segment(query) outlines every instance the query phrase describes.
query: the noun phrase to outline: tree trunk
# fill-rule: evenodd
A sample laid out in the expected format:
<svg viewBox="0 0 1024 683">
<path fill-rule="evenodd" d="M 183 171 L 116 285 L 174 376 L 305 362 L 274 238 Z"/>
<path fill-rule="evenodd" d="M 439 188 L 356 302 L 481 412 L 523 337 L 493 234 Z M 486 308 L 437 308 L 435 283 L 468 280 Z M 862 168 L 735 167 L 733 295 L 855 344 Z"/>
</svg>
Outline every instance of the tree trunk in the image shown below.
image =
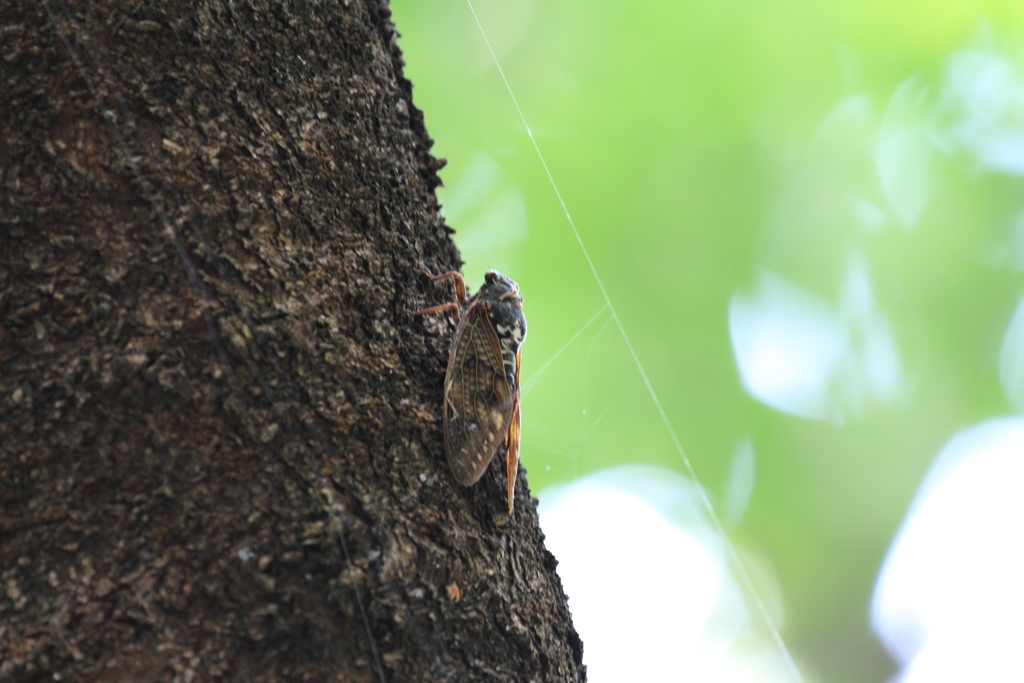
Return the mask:
<svg viewBox="0 0 1024 683">
<path fill-rule="evenodd" d="M 410 317 L 406 311 L 450 300 L 450 288 L 431 284 L 418 268 L 453 270 L 460 262 L 435 200 L 439 162 L 411 96 L 387 7 L 370 0 L 276 4 L 250 0 L 91 2 L 8 0 L 0 8 L 0 661 L 0 680 L 149 681 L 492 681 L 583 681 L 580 644 L 522 472 L 513 517 L 506 513 L 503 463 L 493 464 L 479 484 L 459 487 L 447 469 L 440 422 L 443 376 L 453 324 L 442 316 Z"/>
</svg>

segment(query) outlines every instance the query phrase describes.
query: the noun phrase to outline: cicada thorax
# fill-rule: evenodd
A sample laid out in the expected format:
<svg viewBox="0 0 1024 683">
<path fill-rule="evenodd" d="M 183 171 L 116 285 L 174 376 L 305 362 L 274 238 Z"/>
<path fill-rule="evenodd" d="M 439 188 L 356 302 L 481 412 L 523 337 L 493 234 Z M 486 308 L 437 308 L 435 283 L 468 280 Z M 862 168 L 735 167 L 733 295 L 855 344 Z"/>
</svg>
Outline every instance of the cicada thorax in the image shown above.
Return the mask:
<svg viewBox="0 0 1024 683">
<path fill-rule="evenodd" d="M 506 472 L 508 479 L 508 509 L 512 511 L 515 478 L 518 466 L 520 420 L 519 403 L 519 348 L 526 336 L 526 324 L 522 309 L 522 300 L 515 282 L 495 271 L 488 271 L 480 291 L 468 300 L 463 298 L 465 289 L 459 274 L 451 273 L 436 279 L 451 277 L 456 279 L 458 325 L 452 341 L 444 389 L 444 427 L 446 455 L 455 480 L 464 485 L 472 485 L 483 475 L 503 439 L 506 446 Z M 452 305 L 427 309 L 438 310 Z"/>
<path fill-rule="evenodd" d="M 511 418 L 505 437 L 508 511 L 510 515 L 513 509 L 515 481 L 518 469 L 521 417 L 519 399 L 519 376 L 521 364 L 520 347 L 526 336 L 526 323 L 522 308 L 522 299 L 516 286 L 514 294 L 503 293 L 498 296 L 498 301 L 489 308 L 488 315 L 501 345 L 505 379 L 512 391 L 513 401 Z"/>
<path fill-rule="evenodd" d="M 517 289 L 512 292 L 515 296 L 509 296 L 507 292 L 489 290 L 486 283 L 478 296 L 478 300 L 487 307 L 488 318 L 500 343 L 506 380 L 513 390 L 518 389 L 517 366 L 517 356 L 520 346 L 526 337 L 526 321 L 521 307 L 522 301 Z"/>
</svg>

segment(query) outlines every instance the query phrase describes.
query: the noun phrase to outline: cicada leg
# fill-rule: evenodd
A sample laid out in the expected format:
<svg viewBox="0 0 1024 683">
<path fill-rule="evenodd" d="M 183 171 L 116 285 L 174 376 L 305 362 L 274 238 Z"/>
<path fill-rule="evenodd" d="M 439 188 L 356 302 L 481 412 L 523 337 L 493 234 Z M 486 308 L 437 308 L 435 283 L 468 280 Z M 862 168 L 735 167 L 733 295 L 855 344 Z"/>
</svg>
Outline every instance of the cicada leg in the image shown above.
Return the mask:
<svg viewBox="0 0 1024 683">
<path fill-rule="evenodd" d="M 513 511 L 515 482 L 517 474 L 519 457 L 521 422 L 519 395 L 521 360 L 521 350 L 517 350 L 516 354 L 515 387 L 512 397 L 513 403 L 513 415 L 506 436 L 506 465 L 507 483 L 508 511 L 511 516 Z"/>
<path fill-rule="evenodd" d="M 514 413 L 506 437 L 506 463 L 508 510 L 509 515 L 513 513 L 515 484 L 518 468 L 520 440 L 520 409 L 517 394 L 515 400 Z"/>
<path fill-rule="evenodd" d="M 443 304 L 416 311 L 408 311 L 409 314 L 416 316 L 437 312 L 449 310 L 453 311 L 454 318 L 456 322 L 460 322 L 460 304 L 453 302 Z"/>
<path fill-rule="evenodd" d="M 456 323 L 460 322 L 460 315 L 461 309 L 469 304 L 466 294 L 466 289 L 463 277 L 458 271 L 451 271 L 439 276 L 435 276 L 426 268 L 420 265 L 420 269 L 435 282 L 448 279 L 454 279 L 456 301 L 431 307 L 417 311 L 407 311 L 412 315 L 419 315 L 450 310 L 453 312 L 453 316 Z"/>
<path fill-rule="evenodd" d="M 454 279 L 454 283 L 456 298 L 459 304 L 464 305 L 468 304 L 467 292 L 464 280 L 462 274 L 456 271 L 451 271 L 435 277 L 427 268 L 421 266 L 421 270 L 434 282 L 450 279 Z"/>
</svg>

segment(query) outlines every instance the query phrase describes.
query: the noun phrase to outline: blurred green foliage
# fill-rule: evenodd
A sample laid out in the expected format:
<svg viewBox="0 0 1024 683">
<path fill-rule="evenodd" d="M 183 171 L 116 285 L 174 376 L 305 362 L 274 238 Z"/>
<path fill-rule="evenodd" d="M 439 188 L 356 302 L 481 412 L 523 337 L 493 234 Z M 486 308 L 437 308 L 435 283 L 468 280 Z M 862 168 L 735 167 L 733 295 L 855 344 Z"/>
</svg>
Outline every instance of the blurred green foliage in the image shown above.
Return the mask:
<svg viewBox="0 0 1024 683">
<path fill-rule="evenodd" d="M 1012 157 L 1024 128 L 1024 101 L 1016 99 L 1023 62 L 1024 5 L 1017 0 L 955 1 L 595 2 L 591 0 L 475 0 L 476 10 L 604 284 L 699 477 L 716 504 L 724 505 L 734 456 L 753 446 L 756 468 L 752 498 L 732 534 L 740 548 L 766 558 L 778 577 L 785 607 L 783 635 L 807 670 L 827 681 L 883 681 L 893 667 L 868 628 L 869 599 L 878 568 L 928 464 L 954 431 L 990 416 L 1013 412 L 999 379 L 1000 348 L 1024 281 L 1024 164 Z M 523 381 L 533 381 L 523 400 L 523 457 L 533 491 L 615 464 L 643 461 L 686 472 L 631 359 L 466 3 L 462 0 L 393 0 L 393 11 L 414 92 L 439 156 L 448 158 L 440 198 L 466 262 L 467 285 L 477 288 L 487 267 L 499 269 L 520 282 L 530 327 L 523 357 Z M 841 375 L 827 388 L 839 407 L 823 417 L 799 417 L 745 391 L 730 331 L 730 310 L 737 297 L 752 295 L 766 271 L 842 310 L 849 272 L 867 274 L 872 314 L 886 324 L 899 364 L 892 392 L 851 394 Z"/>
</svg>

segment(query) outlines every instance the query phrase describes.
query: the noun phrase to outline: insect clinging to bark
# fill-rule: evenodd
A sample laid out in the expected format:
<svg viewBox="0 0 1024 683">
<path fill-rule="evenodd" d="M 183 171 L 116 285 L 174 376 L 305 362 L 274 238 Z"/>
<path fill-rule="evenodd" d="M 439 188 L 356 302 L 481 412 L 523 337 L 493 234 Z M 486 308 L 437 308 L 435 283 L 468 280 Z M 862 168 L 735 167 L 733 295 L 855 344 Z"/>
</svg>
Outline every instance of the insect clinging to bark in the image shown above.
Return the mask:
<svg viewBox="0 0 1024 683">
<path fill-rule="evenodd" d="M 434 282 L 450 279 L 454 281 L 455 301 L 418 311 L 413 316 L 451 309 L 458 324 L 451 345 L 444 387 L 444 408 L 443 412 L 445 448 L 450 469 L 458 483 L 469 486 L 478 481 L 489 465 L 503 436 L 506 448 L 507 497 L 509 515 L 513 509 L 515 480 L 518 467 L 520 436 L 519 382 L 521 358 L 520 348 L 527 331 L 518 284 L 493 269 L 485 273 L 485 282 L 476 294 L 468 298 L 462 274 L 454 271 L 434 276 L 424 269 Z"/>
</svg>

